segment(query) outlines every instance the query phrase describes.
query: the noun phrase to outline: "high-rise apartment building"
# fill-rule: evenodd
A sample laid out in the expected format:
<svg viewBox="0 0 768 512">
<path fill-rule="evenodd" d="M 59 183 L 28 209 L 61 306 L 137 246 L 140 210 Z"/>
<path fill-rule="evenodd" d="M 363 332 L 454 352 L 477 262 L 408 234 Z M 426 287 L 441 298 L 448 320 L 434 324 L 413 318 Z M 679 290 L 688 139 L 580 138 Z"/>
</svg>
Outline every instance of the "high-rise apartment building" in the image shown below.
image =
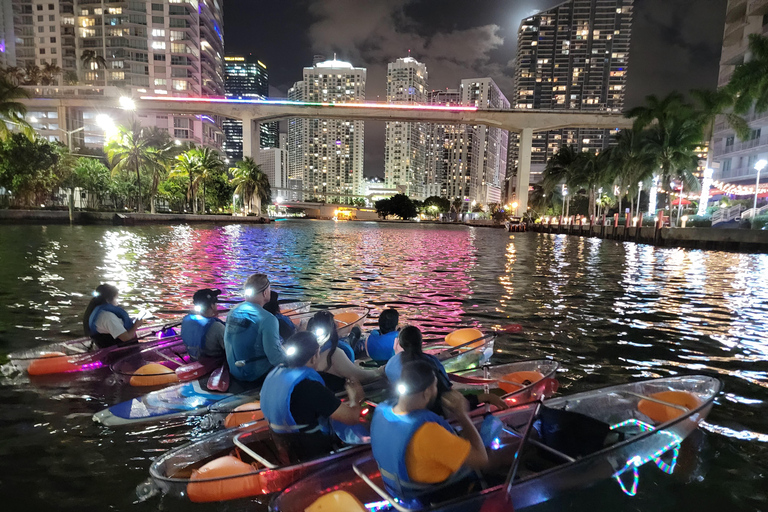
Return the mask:
<svg viewBox="0 0 768 512">
<path fill-rule="evenodd" d="M 323 197 L 330 201 L 349 201 L 352 195 L 364 195 L 363 169 L 364 159 L 364 121 L 328 119 L 289 119 L 288 126 L 289 168 L 289 178 L 294 180 L 300 177 L 303 183 L 305 200 L 311 197 Z M 344 103 L 365 101 L 366 68 L 355 68 L 352 64 L 334 59 L 327 61 L 317 62 L 311 67 L 304 68 L 302 81 L 296 83 L 289 91 L 289 99 L 295 101 Z"/>
<path fill-rule="evenodd" d="M 614 112 L 623 111 L 634 0 L 571 0 L 553 8 L 524 19 L 519 28 L 516 62 L 514 108 L 555 110 L 559 109 Z M 531 182 L 537 181 L 546 162 L 562 145 L 574 145 L 581 150 L 601 150 L 610 144 L 610 131 L 584 128 L 535 133 L 533 138 Z M 513 153 L 513 159 L 517 161 L 517 145 L 515 137 L 510 147 Z"/>
<path fill-rule="evenodd" d="M 471 198 L 484 205 L 501 202 L 501 188 L 505 179 L 507 164 L 508 132 L 499 128 L 477 125 L 471 127 L 470 194 Z M 481 109 L 509 109 L 510 104 L 495 82 L 490 78 L 462 79 L 461 86 L 462 104 L 477 107 Z"/>
<path fill-rule="evenodd" d="M 288 188 L 287 163 L 287 151 L 274 147 L 272 148 L 260 149 L 256 158 L 254 159 L 261 169 L 267 176 L 271 187 L 273 189 L 272 194 L 273 198 L 283 197 L 283 191 Z"/>
<path fill-rule="evenodd" d="M 714 180 L 732 184 L 754 187 L 756 179 L 755 163 L 762 159 L 768 159 L 768 112 L 756 113 L 752 109 L 744 118 L 748 121 L 751 129 L 748 139 L 744 141 L 739 140 L 723 119 L 718 119 L 710 147 Z M 748 44 L 750 34 L 766 34 L 768 30 L 768 0 L 729 0 L 727 6 L 724 31 L 723 46 L 721 54 L 718 87 L 725 86 L 730 80 L 736 66 L 749 60 Z"/>
<path fill-rule="evenodd" d="M 132 0 L 125 2 L 107 2 L 100 0 L 12 0 L 17 66 L 54 64 L 63 70 L 57 82 L 99 86 L 116 86 L 139 94 L 178 96 L 224 95 L 224 86 L 222 0 Z M 176 139 L 219 147 L 223 139 L 219 120 L 208 116 L 155 114 L 144 112 L 137 114 L 143 124 L 157 126 L 167 130 Z M 74 112 L 66 128 L 82 125 L 83 112 Z"/>
<path fill-rule="evenodd" d="M 225 61 L 225 92 L 227 98 L 240 99 L 267 99 L 269 92 L 268 74 L 266 65 L 252 56 L 226 56 Z M 225 119 L 223 123 L 225 137 L 224 144 L 224 151 L 230 160 L 239 160 L 243 158 L 242 121 L 233 119 Z M 278 146 L 278 123 L 260 123 L 260 148 L 273 148 Z"/>
<path fill-rule="evenodd" d="M 387 122 L 385 132 L 385 184 L 387 188 L 397 189 L 414 199 L 424 199 L 426 182 L 425 161 L 425 151 L 427 127 L 426 123 L 406 122 Z M 387 102 L 401 104 L 424 104 L 427 99 L 427 84 L 428 76 L 426 66 L 411 57 L 397 59 L 397 60 L 388 64 L 387 77 Z"/>
<path fill-rule="evenodd" d="M 426 177 L 425 196 L 454 197 L 454 194 L 448 194 L 448 185 L 447 178 L 449 169 L 453 170 L 459 163 L 460 152 L 453 151 L 456 134 L 465 132 L 466 128 L 460 125 L 448 125 L 434 123 L 426 125 L 425 158 L 425 173 Z M 461 94 L 458 89 L 445 89 L 447 90 L 428 91 L 427 96 L 427 103 L 437 105 L 448 106 L 461 104 Z"/>
<path fill-rule="evenodd" d="M 0 0 L 0 66 L 16 66 L 15 40 L 16 41 L 13 28 L 14 24 L 13 8 L 11 0 Z"/>
</svg>

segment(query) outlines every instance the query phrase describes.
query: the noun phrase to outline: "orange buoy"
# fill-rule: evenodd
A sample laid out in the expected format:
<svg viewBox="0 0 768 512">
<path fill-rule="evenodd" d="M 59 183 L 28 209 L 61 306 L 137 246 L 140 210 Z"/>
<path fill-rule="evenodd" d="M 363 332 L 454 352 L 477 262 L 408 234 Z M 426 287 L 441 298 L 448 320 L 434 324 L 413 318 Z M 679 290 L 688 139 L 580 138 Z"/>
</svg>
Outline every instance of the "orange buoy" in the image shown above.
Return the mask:
<svg viewBox="0 0 768 512">
<path fill-rule="evenodd" d="M 362 504 L 358 498 L 346 491 L 338 490 L 323 495 L 306 508 L 304 512 L 367 512 L 368 509 Z"/>
<path fill-rule="evenodd" d="M 131 386 L 137 387 L 158 386 L 179 382 L 178 377 L 174 371 L 164 365 L 157 363 L 148 363 L 135 371 L 129 382 Z"/>
<path fill-rule="evenodd" d="M 43 353 L 40 357 L 31 362 L 27 369 L 28 375 L 35 376 L 64 373 L 80 370 L 81 365 L 69 361 L 70 357 L 72 357 L 60 352 Z"/>
<path fill-rule="evenodd" d="M 237 407 L 225 418 L 224 423 L 225 428 L 230 428 L 265 419 L 261 410 L 259 401 L 255 401 L 253 402 L 246 403 Z"/>
<path fill-rule="evenodd" d="M 503 390 L 507 393 L 511 393 L 517 391 L 523 387 L 536 382 L 537 382 L 545 377 L 540 372 L 534 371 L 519 371 L 504 375 L 499 381 L 499 388 Z M 519 384 L 522 386 L 517 386 L 511 383 Z"/>
<path fill-rule="evenodd" d="M 465 328 L 456 330 L 448 334 L 445 339 L 446 343 L 451 346 L 459 346 L 476 339 L 483 337 L 483 333 L 479 330 L 474 328 Z M 467 349 L 477 348 L 485 344 L 486 340 L 480 340 L 465 347 Z"/>
<path fill-rule="evenodd" d="M 337 329 L 339 329 L 353 324 L 358 321 L 361 317 L 360 315 L 354 312 L 343 312 L 333 316 L 336 323 Z"/>
<path fill-rule="evenodd" d="M 198 470 L 194 470 L 187 486 L 187 491 L 190 501 L 198 503 L 220 501 L 247 497 L 262 494 L 260 480 L 257 469 L 231 455 L 227 455 L 207 463 Z"/>
<path fill-rule="evenodd" d="M 650 400 L 642 399 L 638 404 L 638 410 L 649 418 L 658 423 L 664 423 L 685 414 L 684 410 L 655 402 Z M 683 406 L 690 411 L 701 405 L 700 399 L 691 393 L 683 391 L 661 391 L 648 396 L 674 405 Z"/>
</svg>

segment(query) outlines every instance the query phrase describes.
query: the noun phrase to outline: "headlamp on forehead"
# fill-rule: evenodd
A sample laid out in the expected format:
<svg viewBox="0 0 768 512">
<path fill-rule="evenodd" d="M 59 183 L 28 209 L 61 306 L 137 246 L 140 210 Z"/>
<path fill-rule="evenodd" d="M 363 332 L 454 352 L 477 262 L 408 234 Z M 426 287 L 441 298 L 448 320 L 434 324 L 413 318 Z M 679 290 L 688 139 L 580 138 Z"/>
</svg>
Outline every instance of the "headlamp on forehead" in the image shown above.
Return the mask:
<svg viewBox="0 0 768 512">
<path fill-rule="evenodd" d="M 321 345 L 325 344 L 330 338 L 330 335 L 325 329 L 321 328 L 317 328 L 313 331 L 316 336 L 318 343 Z"/>
</svg>

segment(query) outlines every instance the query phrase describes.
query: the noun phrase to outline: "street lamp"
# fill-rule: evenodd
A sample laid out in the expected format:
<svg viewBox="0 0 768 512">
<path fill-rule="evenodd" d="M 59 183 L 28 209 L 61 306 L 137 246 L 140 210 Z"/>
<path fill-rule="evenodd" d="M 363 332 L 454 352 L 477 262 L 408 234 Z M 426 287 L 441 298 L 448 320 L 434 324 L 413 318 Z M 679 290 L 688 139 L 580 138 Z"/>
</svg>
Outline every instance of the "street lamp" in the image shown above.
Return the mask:
<svg viewBox="0 0 768 512">
<path fill-rule="evenodd" d="M 561 217 L 564 217 L 565 215 L 566 196 L 568 195 L 567 186 L 563 183 L 562 188 L 563 204 L 561 213 Z"/>
<path fill-rule="evenodd" d="M 752 217 L 756 216 L 757 206 L 758 191 L 760 179 L 760 172 L 765 168 L 768 163 L 765 159 L 761 159 L 755 163 L 754 167 L 757 171 L 757 176 L 756 181 L 754 201 L 753 208 L 753 213 Z"/>
</svg>

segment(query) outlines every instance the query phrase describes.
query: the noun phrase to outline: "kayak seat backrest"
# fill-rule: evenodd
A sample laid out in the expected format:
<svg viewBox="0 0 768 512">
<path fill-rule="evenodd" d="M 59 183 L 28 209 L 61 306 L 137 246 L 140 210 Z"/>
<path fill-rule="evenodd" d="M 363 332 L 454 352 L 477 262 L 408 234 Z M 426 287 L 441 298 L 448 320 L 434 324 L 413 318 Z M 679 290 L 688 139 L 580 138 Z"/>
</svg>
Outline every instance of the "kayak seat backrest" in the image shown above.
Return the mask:
<svg viewBox="0 0 768 512">
<path fill-rule="evenodd" d="M 354 323 L 360 319 L 360 315 L 354 312 L 342 312 L 334 315 L 334 319 L 337 325 L 337 328 L 341 328 Z"/>
<path fill-rule="evenodd" d="M 471 341 L 481 338 L 483 334 L 480 330 L 472 328 L 462 328 L 454 331 L 445 336 L 445 343 L 453 347 L 462 345 Z M 467 350 L 473 348 L 479 347 L 485 344 L 486 340 L 481 340 L 466 347 Z"/>
<path fill-rule="evenodd" d="M 261 482 L 256 469 L 251 465 L 246 463 L 231 455 L 227 455 L 213 460 L 194 471 L 187 486 L 187 493 L 190 501 L 198 503 L 222 501 L 253 496 L 261 494 Z"/>
<path fill-rule="evenodd" d="M 673 420 L 693 409 L 697 408 L 701 403 L 699 399 L 694 394 L 683 391 L 661 391 L 647 396 L 658 401 L 642 399 L 640 400 L 637 407 L 640 412 L 658 424 Z M 659 401 L 664 402 L 673 406 L 659 403 Z"/>
<path fill-rule="evenodd" d="M 323 495 L 306 508 L 304 512 L 368 512 L 368 509 L 353 495 L 346 491 L 338 490 Z"/>
<path fill-rule="evenodd" d="M 511 393 L 520 389 L 525 386 L 532 384 L 539 381 L 545 377 L 539 371 L 518 371 L 504 375 L 499 381 L 499 388 L 503 390 L 507 393 Z M 512 383 L 521 384 L 518 386 Z"/>
<path fill-rule="evenodd" d="M 610 425 L 601 421 L 580 413 L 541 406 L 539 419 L 534 425 L 543 443 L 548 446 L 573 458 L 583 457 L 602 449 L 605 445 L 606 440 L 611 432 Z"/>
</svg>

